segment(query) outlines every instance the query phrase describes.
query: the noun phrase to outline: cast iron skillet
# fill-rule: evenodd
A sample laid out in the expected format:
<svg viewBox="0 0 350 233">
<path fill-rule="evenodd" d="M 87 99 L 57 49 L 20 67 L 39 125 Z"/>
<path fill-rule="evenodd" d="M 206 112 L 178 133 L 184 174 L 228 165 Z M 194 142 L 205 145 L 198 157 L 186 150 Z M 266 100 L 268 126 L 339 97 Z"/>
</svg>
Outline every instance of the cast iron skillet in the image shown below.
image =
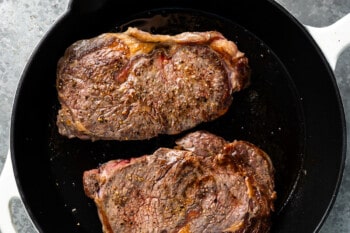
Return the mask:
<svg viewBox="0 0 350 233">
<path fill-rule="evenodd" d="M 165 1 L 151 0 L 140 3 L 133 1 L 93 1 L 79 0 L 71 2 L 69 10 L 55 25 L 41 42 L 24 71 L 15 99 L 11 130 L 11 151 L 16 180 L 23 202 L 38 230 L 42 232 L 102 232 L 94 203 L 84 195 L 82 184 L 82 174 L 84 170 L 95 168 L 102 163 L 114 158 L 129 158 L 151 153 L 160 146 L 173 147 L 175 139 L 183 135 L 161 136 L 150 140 L 121 142 L 111 141 L 92 142 L 66 138 L 59 135 L 55 123 L 59 106 L 55 84 L 56 63 L 68 46 L 77 40 L 92 37 L 104 32 L 124 31 L 128 26 L 135 26 L 151 32 L 172 34 L 187 31 L 217 30 L 236 43 L 249 59 L 252 70 L 251 86 L 242 92 L 234 94 L 234 102 L 228 113 L 219 119 L 209 123 L 202 124 L 190 131 L 203 128 L 228 140 L 239 139 L 247 140 L 263 148 L 271 157 L 276 169 L 276 186 L 278 197 L 273 218 L 272 232 L 316 232 L 324 221 L 338 191 L 345 160 L 345 122 L 341 101 L 332 71 L 320 51 L 302 25 L 277 4 L 271 1 L 257 1 L 251 0 L 227 2 L 223 0 L 216 0 L 213 4 L 200 1 Z"/>
</svg>

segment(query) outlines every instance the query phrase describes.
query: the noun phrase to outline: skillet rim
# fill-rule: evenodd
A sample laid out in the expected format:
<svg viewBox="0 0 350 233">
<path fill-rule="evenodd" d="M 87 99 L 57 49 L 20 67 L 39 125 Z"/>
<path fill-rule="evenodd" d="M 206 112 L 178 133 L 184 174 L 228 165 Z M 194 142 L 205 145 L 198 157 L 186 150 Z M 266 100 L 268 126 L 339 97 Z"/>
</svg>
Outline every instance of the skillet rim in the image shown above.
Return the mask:
<svg viewBox="0 0 350 233">
<path fill-rule="evenodd" d="M 295 24 L 296 24 L 310 42 L 315 50 L 317 51 L 318 55 L 322 60 L 328 72 L 333 85 L 332 89 L 334 90 L 337 98 L 337 104 L 339 105 L 340 115 L 338 116 L 341 120 L 340 124 L 342 125 L 342 154 L 340 166 L 332 196 L 329 202 L 321 220 L 316 228 L 316 231 L 320 229 L 334 204 L 342 180 L 346 156 L 346 124 L 344 110 L 341 98 L 334 74 L 320 49 L 317 44 L 301 23 L 294 18 L 287 10 L 277 3 L 272 1 L 268 1 L 282 12 Z M 20 98 L 22 86 L 29 68 L 31 64 L 35 61 L 35 56 L 39 52 L 42 45 L 52 33 L 58 25 L 63 24 L 66 19 L 75 13 L 69 8 L 51 27 L 34 50 L 23 71 L 16 91 L 12 114 L 11 121 L 10 143 L 11 157 L 16 181 L 21 198 L 29 215 L 35 226 L 38 230 L 42 231 L 40 224 L 32 212 L 30 206 L 26 199 L 18 172 L 18 165 L 17 167 L 15 152 L 17 149 L 14 144 L 15 138 L 15 120 L 17 117 L 18 100 Z"/>
</svg>

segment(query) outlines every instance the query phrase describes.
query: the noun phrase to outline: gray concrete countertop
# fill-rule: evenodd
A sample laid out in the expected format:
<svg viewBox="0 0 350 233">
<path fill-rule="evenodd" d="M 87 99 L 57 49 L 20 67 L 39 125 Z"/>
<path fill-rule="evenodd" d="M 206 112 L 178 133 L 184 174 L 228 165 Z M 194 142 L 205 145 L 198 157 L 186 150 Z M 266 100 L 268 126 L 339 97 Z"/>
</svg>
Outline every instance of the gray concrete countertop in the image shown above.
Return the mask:
<svg viewBox="0 0 350 233">
<path fill-rule="evenodd" d="M 0 171 L 1 171 L 6 157 L 9 144 L 9 137 L 10 117 L 15 93 L 20 76 L 31 53 L 47 31 L 54 23 L 65 11 L 68 5 L 69 0 L 0 0 L 0 111 Z M 350 0 L 276 0 L 295 16 L 301 23 L 317 27 L 326 26 L 336 21 L 346 14 L 350 12 Z M 323 233 L 346 233 L 350 232 L 350 165 L 348 161 L 345 168 L 344 175 L 337 199 L 331 212 L 320 232 Z M 347 155 L 350 156 L 350 47 L 341 54 L 336 67 L 335 74 L 345 109 L 346 119 L 348 126 L 347 132 L 348 138 L 348 143 Z M 36 232 L 28 219 L 26 213 L 20 200 L 15 199 L 11 204 L 11 208 L 13 215 L 13 220 L 19 233 L 31 233 Z M 0 187 L 0 191 L 5 187 Z"/>
</svg>

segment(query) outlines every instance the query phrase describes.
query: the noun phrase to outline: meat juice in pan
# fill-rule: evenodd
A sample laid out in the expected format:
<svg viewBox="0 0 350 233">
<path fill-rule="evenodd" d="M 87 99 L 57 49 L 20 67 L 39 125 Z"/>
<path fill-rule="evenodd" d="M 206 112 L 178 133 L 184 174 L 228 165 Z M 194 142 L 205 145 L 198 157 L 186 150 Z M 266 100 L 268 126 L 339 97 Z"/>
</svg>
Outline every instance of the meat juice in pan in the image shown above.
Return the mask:
<svg viewBox="0 0 350 233">
<path fill-rule="evenodd" d="M 242 52 L 248 57 L 252 73 L 250 86 L 244 90 L 233 94 L 233 103 L 225 115 L 214 121 L 202 124 L 178 135 L 166 135 L 143 141 L 98 141 L 94 142 L 75 139 L 68 139 L 58 134 L 56 124 L 56 116 L 59 106 L 57 100 L 53 98 L 48 127 L 49 136 L 48 149 L 53 181 L 59 195 L 61 204 L 71 215 L 78 232 L 101 232 L 101 224 L 97 216 L 95 204 L 85 196 L 82 186 L 82 175 L 84 171 L 97 167 L 101 164 L 112 159 L 138 157 L 145 154 L 151 154 L 159 147 L 173 147 L 175 140 L 189 132 L 203 129 L 220 136 L 229 141 L 236 139 L 249 141 L 267 152 L 271 158 L 276 170 L 276 185 L 277 197 L 273 218 L 277 218 L 293 192 L 293 188 L 297 183 L 303 157 L 303 141 L 299 140 L 304 137 L 303 120 L 301 108 L 301 101 L 295 88 L 292 79 L 279 59 L 264 42 L 245 29 L 233 22 L 215 15 L 193 11 L 157 10 L 139 14 L 131 17 L 122 22 L 117 22 L 117 26 L 110 32 L 123 32 L 129 25 L 152 33 L 167 34 L 173 34 L 185 31 L 200 31 L 217 30 L 230 40 L 234 41 Z"/>
</svg>

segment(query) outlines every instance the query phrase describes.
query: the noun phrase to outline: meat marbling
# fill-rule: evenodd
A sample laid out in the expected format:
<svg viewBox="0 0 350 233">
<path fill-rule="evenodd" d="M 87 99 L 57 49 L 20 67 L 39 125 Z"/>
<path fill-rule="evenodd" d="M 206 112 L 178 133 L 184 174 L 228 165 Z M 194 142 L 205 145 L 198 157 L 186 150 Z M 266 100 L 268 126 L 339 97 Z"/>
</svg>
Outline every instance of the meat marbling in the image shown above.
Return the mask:
<svg viewBox="0 0 350 233">
<path fill-rule="evenodd" d="M 139 140 L 152 138 L 160 134 L 175 134 L 191 128 L 202 122 L 206 122 L 216 119 L 225 113 L 231 104 L 234 92 L 240 91 L 249 84 L 250 68 L 248 64 L 248 58 L 239 50 L 234 42 L 228 40 L 220 33 L 216 31 L 198 32 L 186 32 L 175 35 L 169 35 L 151 34 L 132 27 L 122 33 L 105 33 L 91 39 L 81 40 L 76 42 L 66 49 L 64 56 L 58 61 L 56 86 L 61 107 L 57 115 L 57 124 L 59 133 L 70 138 L 77 137 L 82 139 L 99 140 Z"/>
<path fill-rule="evenodd" d="M 271 215 L 276 197 L 274 189 L 274 168 L 268 155 L 256 146 L 246 141 L 239 141 L 227 142 L 222 138 L 204 131 L 195 131 L 178 140 L 176 148 L 160 148 L 151 155 L 146 155 L 128 160 L 112 160 L 95 169 L 84 172 L 83 179 L 84 190 L 87 196 L 93 199 L 96 204 L 104 233 L 128 232 L 181 233 L 205 233 L 222 232 L 245 233 L 262 233 L 269 232 Z"/>
</svg>

